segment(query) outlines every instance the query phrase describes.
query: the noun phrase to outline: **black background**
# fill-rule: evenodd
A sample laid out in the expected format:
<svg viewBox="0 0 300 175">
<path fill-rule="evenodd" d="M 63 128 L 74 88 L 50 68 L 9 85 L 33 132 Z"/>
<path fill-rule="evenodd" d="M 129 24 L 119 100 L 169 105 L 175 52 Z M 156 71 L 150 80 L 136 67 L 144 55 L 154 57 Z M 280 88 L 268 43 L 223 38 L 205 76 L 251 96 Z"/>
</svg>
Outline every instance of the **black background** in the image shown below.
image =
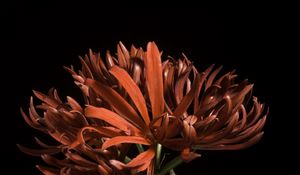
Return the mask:
<svg viewBox="0 0 300 175">
<path fill-rule="evenodd" d="M 20 152 L 14 144 L 19 143 L 29 146 L 35 145 L 32 137 L 39 134 L 26 125 L 19 113 L 19 108 L 28 106 L 29 98 L 32 94 L 31 89 L 35 89 L 43 92 L 54 86 L 62 96 L 68 95 L 78 97 L 78 91 L 69 75 L 62 67 L 72 65 L 79 68 L 78 55 L 84 55 L 91 48 L 104 54 L 107 49 L 116 52 L 116 44 L 121 40 L 128 48 L 132 43 L 145 48 L 147 41 L 155 41 L 160 49 L 164 51 L 164 56 L 170 55 L 176 58 L 183 52 L 192 60 L 198 69 L 203 70 L 211 64 L 224 65 L 224 72 L 236 69 L 240 77 L 248 78 L 250 82 L 255 83 L 253 94 L 270 107 L 270 114 L 267 120 L 264 137 L 258 144 L 248 149 L 239 151 L 225 151 L 201 152 L 202 157 L 188 164 L 178 167 L 177 171 L 179 175 L 208 174 L 233 174 L 268 173 L 275 170 L 287 173 L 292 170 L 291 157 L 296 157 L 296 153 L 292 135 L 295 131 L 289 124 L 297 121 L 293 114 L 287 114 L 292 111 L 290 102 L 284 98 L 293 95 L 292 83 L 285 75 L 289 69 L 288 64 L 288 58 L 277 59 L 283 52 L 277 44 L 281 38 L 279 28 L 280 10 L 274 10 L 272 6 L 260 4 L 215 4 L 208 6 L 201 4 L 176 3 L 164 4 L 149 2 L 130 3 L 116 2 L 95 4 L 91 3 L 49 4 L 37 4 L 15 3 L 9 11 L 7 17 L 8 25 L 12 28 L 7 32 L 9 49 L 5 52 L 8 53 L 2 68 L 6 91 L 2 91 L 5 98 L 4 117 L 2 143 L 9 148 L 7 161 L 4 165 L 15 174 L 22 172 L 24 174 L 39 174 L 34 165 L 41 163 L 40 159 L 28 156 Z"/>
</svg>

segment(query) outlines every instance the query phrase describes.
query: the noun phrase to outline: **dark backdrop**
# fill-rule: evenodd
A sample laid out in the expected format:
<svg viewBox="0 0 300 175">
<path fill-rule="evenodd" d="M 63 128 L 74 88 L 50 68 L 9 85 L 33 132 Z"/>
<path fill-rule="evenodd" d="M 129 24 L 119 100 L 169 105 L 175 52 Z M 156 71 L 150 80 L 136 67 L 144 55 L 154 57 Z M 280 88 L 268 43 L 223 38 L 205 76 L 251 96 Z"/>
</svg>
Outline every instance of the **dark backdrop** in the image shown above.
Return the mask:
<svg viewBox="0 0 300 175">
<path fill-rule="evenodd" d="M 278 41 L 277 30 L 273 28 L 278 14 L 269 6 L 261 4 L 216 4 L 209 6 L 198 4 L 156 4 L 150 2 L 138 2 L 130 4 L 118 2 L 94 4 L 90 3 L 82 4 L 77 3 L 63 4 L 37 4 L 15 3 L 10 10 L 8 18 L 11 28 L 9 41 L 11 45 L 6 59 L 7 63 L 3 67 L 7 91 L 4 90 L 6 119 L 3 125 L 3 143 L 8 140 L 9 154 L 6 162 L 8 167 L 16 174 L 20 171 L 24 174 L 39 174 L 34 165 L 41 163 L 40 159 L 31 157 L 21 153 L 14 144 L 33 145 L 33 136 L 39 134 L 26 125 L 19 113 L 19 107 L 27 108 L 29 99 L 32 94 L 31 89 L 35 89 L 43 92 L 54 86 L 62 96 L 70 95 L 75 97 L 78 92 L 70 76 L 61 66 L 74 64 L 79 69 L 78 55 L 84 55 L 91 48 L 104 54 L 107 49 L 116 52 L 116 44 L 121 40 L 128 48 L 132 42 L 137 46 L 145 47 L 148 41 L 155 41 L 165 56 L 170 55 L 176 58 L 183 52 L 194 62 L 197 68 L 203 70 L 211 64 L 224 65 L 226 71 L 236 69 L 241 78 L 245 78 L 254 83 L 254 95 L 270 107 L 270 114 L 267 120 L 264 137 L 258 144 L 248 149 L 239 151 L 225 151 L 201 152 L 203 156 L 189 164 L 177 168 L 178 175 L 215 174 L 238 174 L 257 173 L 281 170 L 288 171 L 292 169 L 285 167 L 283 162 L 289 162 L 287 145 L 292 149 L 291 139 L 285 132 L 289 127 L 284 117 L 290 117 L 283 111 L 281 85 L 287 82 L 283 74 L 284 61 L 276 58 L 280 51 L 274 45 Z"/>
</svg>

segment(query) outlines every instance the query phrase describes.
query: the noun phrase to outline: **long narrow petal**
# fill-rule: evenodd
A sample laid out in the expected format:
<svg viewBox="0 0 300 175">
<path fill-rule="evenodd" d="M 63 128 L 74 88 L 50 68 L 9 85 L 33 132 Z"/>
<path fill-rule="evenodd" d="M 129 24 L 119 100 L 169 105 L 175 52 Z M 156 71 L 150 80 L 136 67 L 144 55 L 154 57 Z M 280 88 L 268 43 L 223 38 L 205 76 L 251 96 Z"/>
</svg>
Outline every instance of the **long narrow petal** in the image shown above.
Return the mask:
<svg viewBox="0 0 300 175">
<path fill-rule="evenodd" d="M 43 154 L 42 156 L 41 154 L 41 157 L 45 163 L 54 167 L 62 168 L 68 166 L 72 166 L 72 162 L 70 162 L 70 161 L 66 159 L 61 159 L 63 160 L 55 158 L 55 156 L 52 156 L 47 154 Z"/>
<path fill-rule="evenodd" d="M 147 109 L 146 102 L 144 98 L 142 93 L 139 88 L 136 84 L 132 79 L 128 73 L 123 69 L 117 66 L 114 66 L 109 70 L 113 75 L 120 83 L 125 89 L 131 98 L 137 108 L 141 114 L 146 124 L 149 125 L 150 121 Z"/>
<path fill-rule="evenodd" d="M 200 93 L 203 86 L 204 82 L 205 81 L 207 77 L 210 73 L 214 66 L 214 64 L 213 64 L 204 71 L 204 76 L 202 76 L 202 78 L 198 87 L 197 88 L 194 98 L 194 113 L 196 113 L 198 108 L 200 98 L 199 100 L 199 97 Z M 194 70 L 194 75 L 196 75 L 196 73 Z"/>
<path fill-rule="evenodd" d="M 135 168 L 133 167 L 138 167 L 140 166 L 144 168 L 138 168 L 138 172 L 145 170 L 145 169 L 149 167 L 144 167 L 141 165 L 146 164 L 150 164 L 151 160 L 153 159 L 155 155 L 155 151 L 154 148 L 149 148 L 148 150 L 140 154 L 129 162 L 126 166 L 128 167 Z"/>
<path fill-rule="evenodd" d="M 27 124 L 33 128 L 37 129 L 38 130 L 44 131 L 45 133 L 46 129 L 47 128 L 40 126 L 42 125 L 39 125 L 30 120 L 29 118 L 25 113 L 21 107 L 20 110 L 20 111 L 23 118 Z"/>
<path fill-rule="evenodd" d="M 186 148 L 182 150 L 181 153 L 181 158 L 187 163 L 195 159 L 196 158 L 201 156 L 201 155 L 194 152 L 192 152 L 191 153 L 190 148 Z"/>
<path fill-rule="evenodd" d="M 111 138 L 111 139 L 104 142 L 102 146 L 102 149 L 107 149 L 109 147 L 123 143 L 132 143 L 137 144 L 150 145 L 150 142 L 144 138 L 143 137 L 133 136 L 118 136 Z"/>
<path fill-rule="evenodd" d="M 72 153 L 70 152 L 65 155 L 69 158 L 67 159 L 69 159 L 74 162 L 82 166 L 90 167 L 94 167 L 98 165 L 96 163 L 89 160 L 83 157 L 78 154 Z"/>
<path fill-rule="evenodd" d="M 187 110 L 189 106 L 192 102 L 194 98 L 194 96 L 197 90 L 198 85 L 199 86 L 201 78 L 201 75 L 198 74 L 196 77 L 195 81 L 192 86 L 191 90 L 189 91 L 187 95 L 185 95 L 180 103 L 176 108 L 174 111 L 173 115 L 178 117 L 179 116 L 180 116 Z"/>
<path fill-rule="evenodd" d="M 214 71 L 212 73 L 209 77 L 207 81 L 205 86 L 205 90 L 212 85 L 214 80 L 217 75 L 221 70 L 223 66 L 221 66 Z"/>
<path fill-rule="evenodd" d="M 42 93 L 37 91 L 33 90 L 34 95 L 39 99 L 44 102 L 53 107 L 56 108 L 60 105 L 57 100 L 53 99 Z"/>
<path fill-rule="evenodd" d="M 175 95 L 177 103 L 180 103 L 181 99 L 182 100 L 184 93 L 184 86 L 192 69 L 192 65 L 189 65 L 187 69 L 185 71 L 178 79 L 176 82 L 175 87 Z"/>
<path fill-rule="evenodd" d="M 69 144 L 69 149 L 72 149 L 83 143 L 85 143 L 84 133 L 87 129 L 89 132 L 87 135 L 86 133 L 87 137 L 89 133 L 90 136 L 94 131 L 94 133 L 98 133 L 100 138 L 101 137 L 103 136 L 106 137 L 112 137 L 119 136 L 120 134 L 113 130 L 108 128 L 102 127 L 97 127 L 99 128 L 89 126 L 81 128 L 77 135 L 77 139 L 70 145 Z M 93 137 L 95 137 L 94 135 Z"/>
<path fill-rule="evenodd" d="M 76 111 L 82 112 L 83 111 L 81 107 L 78 102 L 71 97 L 69 96 L 67 96 L 67 100 L 69 105 L 70 105 L 73 110 L 78 110 Z"/>
<path fill-rule="evenodd" d="M 164 110 L 164 103 L 163 88 L 162 69 L 161 58 L 160 53 L 155 43 L 153 42 L 149 42 L 147 46 L 147 54 L 144 60 L 145 66 L 145 72 L 147 83 L 147 88 L 150 99 L 152 111 L 153 118 L 159 117 L 163 112 Z"/>
<path fill-rule="evenodd" d="M 52 168 L 38 165 L 36 167 L 45 175 L 58 175 L 59 174 L 59 170 L 57 169 Z"/>
<path fill-rule="evenodd" d="M 137 113 L 129 103 L 120 95 L 114 90 L 111 88 L 103 84 L 99 83 L 96 81 L 91 79 L 87 79 L 86 81 L 86 85 L 90 87 L 100 96 L 113 107 L 113 109 L 117 111 L 120 115 L 121 114 L 134 124 L 138 126 L 142 129 L 145 128 L 145 124 L 142 119 L 141 119 Z"/>
<path fill-rule="evenodd" d="M 35 141 L 41 146 L 45 148 L 49 148 L 47 149 L 51 148 L 49 149 L 53 148 L 57 148 L 61 146 L 58 145 L 54 146 L 53 145 L 49 145 L 41 141 L 39 138 L 35 137 L 34 136 Z"/>
<path fill-rule="evenodd" d="M 154 160 L 153 158 L 150 164 L 147 169 L 147 175 L 154 175 Z"/>
<path fill-rule="evenodd" d="M 252 138 L 245 142 L 237 144 L 231 145 L 220 145 L 212 146 L 208 146 L 202 145 L 204 146 L 199 146 L 198 148 L 194 147 L 197 149 L 200 148 L 198 149 L 205 150 L 235 150 L 244 149 L 257 143 L 262 137 L 264 133 L 265 132 L 261 132 L 259 133 Z"/>
<path fill-rule="evenodd" d="M 40 149 L 35 149 L 27 148 L 21 145 L 17 144 L 17 147 L 23 152 L 30 155 L 35 156 L 41 156 L 43 154 L 55 154 L 60 152 L 61 150 L 61 148 L 56 148 Z"/>
<path fill-rule="evenodd" d="M 87 117 L 101 119 L 99 120 L 103 120 L 108 123 L 115 127 L 120 129 L 126 132 L 131 132 L 132 129 L 134 132 L 138 132 L 138 129 L 128 121 L 117 114 L 109 110 L 104 108 L 100 108 L 92 106 L 88 106 L 85 110 L 85 114 Z"/>
<path fill-rule="evenodd" d="M 128 68 L 129 60 L 129 53 L 127 49 L 125 47 L 120 41 L 117 47 L 117 53 L 119 64 L 122 68 Z"/>
</svg>

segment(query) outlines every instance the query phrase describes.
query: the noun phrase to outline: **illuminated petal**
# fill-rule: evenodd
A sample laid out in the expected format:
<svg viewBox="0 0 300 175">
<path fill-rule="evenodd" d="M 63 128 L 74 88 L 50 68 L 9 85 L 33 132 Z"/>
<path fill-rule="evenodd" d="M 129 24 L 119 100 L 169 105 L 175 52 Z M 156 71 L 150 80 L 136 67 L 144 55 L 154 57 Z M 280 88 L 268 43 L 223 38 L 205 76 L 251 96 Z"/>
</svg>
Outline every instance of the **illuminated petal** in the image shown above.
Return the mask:
<svg viewBox="0 0 300 175">
<path fill-rule="evenodd" d="M 144 58 L 145 67 L 146 83 L 148 92 L 150 99 L 153 118 L 159 117 L 163 112 L 164 110 L 164 104 L 163 87 L 162 70 L 161 57 L 158 49 L 155 43 L 153 42 L 149 42 L 147 46 L 147 55 L 145 59 Z"/>
</svg>

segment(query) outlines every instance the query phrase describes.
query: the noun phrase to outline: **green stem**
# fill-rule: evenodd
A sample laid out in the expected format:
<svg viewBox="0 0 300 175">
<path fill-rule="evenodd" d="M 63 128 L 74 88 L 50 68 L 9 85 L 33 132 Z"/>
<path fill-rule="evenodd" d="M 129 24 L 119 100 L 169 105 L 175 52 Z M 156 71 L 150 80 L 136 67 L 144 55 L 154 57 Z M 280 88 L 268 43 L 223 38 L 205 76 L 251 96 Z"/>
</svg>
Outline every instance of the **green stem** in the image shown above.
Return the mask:
<svg viewBox="0 0 300 175">
<path fill-rule="evenodd" d="M 140 153 L 144 152 L 143 146 L 140 144 L 136 144 L 137 148 L 139 152 Z"/>
<path fill-rule="evenodd" d="M 175 171 L 173 170 L 175 169 L 171 169 L 169 174 L 172 175 L 176 175 Z"/>
<path fill-rule="evenodd" d="M 156 150 L 157 148 L 156 153 L 156 166 L 158 170 L 160 167 L 160 161 L 161 157 L 162 145 L 161 144 L 157 144 L 157 146 Z"/>
<path fill-rule="evenodd" d="M 169 172 L 174 168 L 183 162 L 183 161 L 180 156 L 178 156 L 176 157 L 166 164 L 161 170 L 161 171 L 156 174 L 157 175 L 164 175 Z"/>
<path fill-rule="evenodd" d="M 126 156 L 124 161 L 126 164 L 131 161 L 131 157 L 130 159 L 128 156 Z"/>
</svg>

